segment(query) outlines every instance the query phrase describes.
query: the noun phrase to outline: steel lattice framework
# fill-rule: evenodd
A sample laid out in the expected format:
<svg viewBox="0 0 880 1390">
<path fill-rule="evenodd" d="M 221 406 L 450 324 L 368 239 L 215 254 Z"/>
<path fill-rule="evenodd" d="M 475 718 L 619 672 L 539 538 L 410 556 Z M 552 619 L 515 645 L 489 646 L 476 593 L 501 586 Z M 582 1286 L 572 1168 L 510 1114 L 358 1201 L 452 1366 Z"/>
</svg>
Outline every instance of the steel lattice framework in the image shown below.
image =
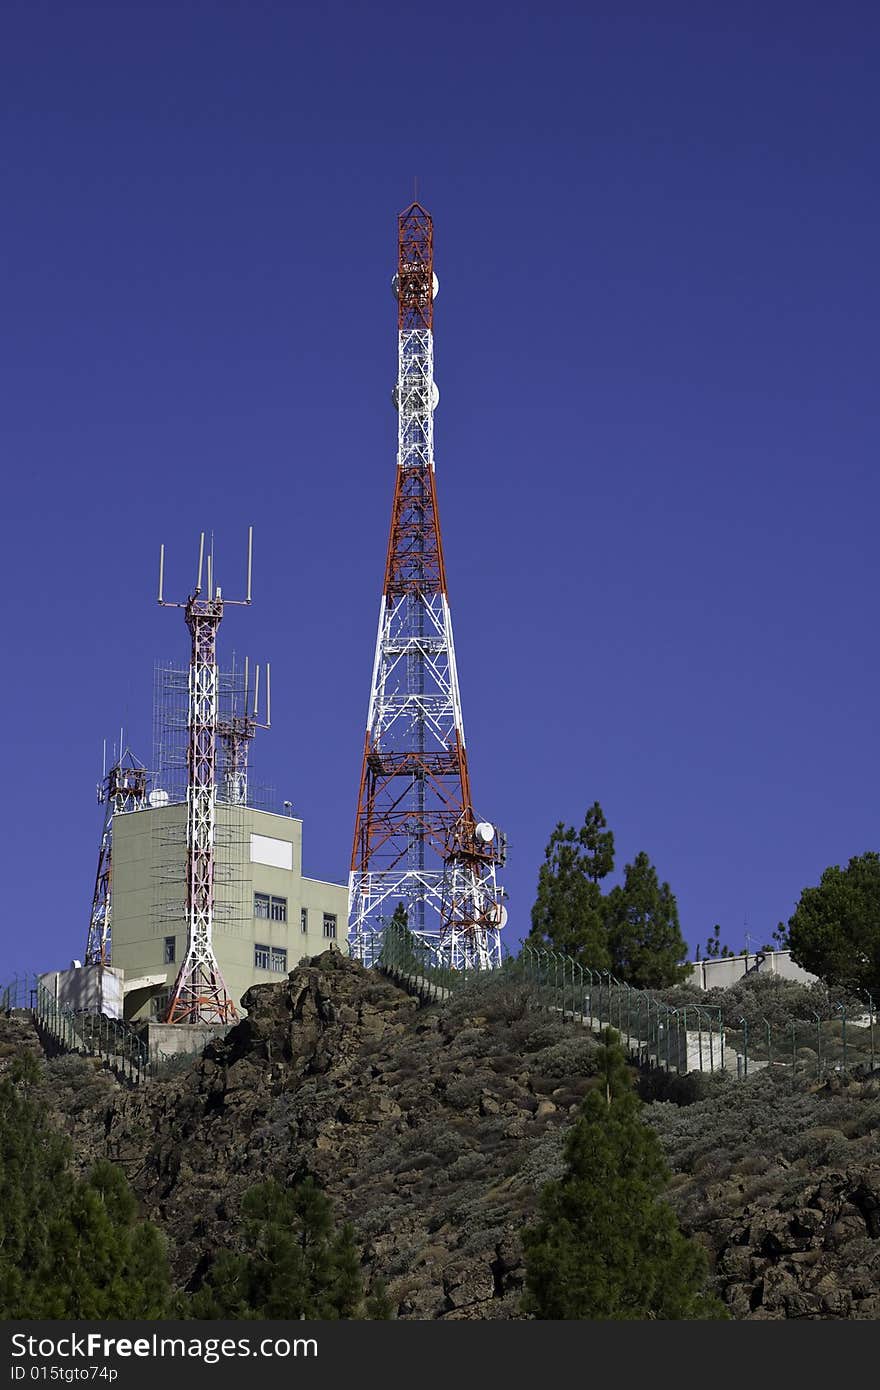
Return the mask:
<svg viewBox="0 0 880 1390">
<path fill-rule="evenodd" d="M 218 719 L 217 734 L 223 755 L 222 778 L 222 799 L 229 805 L 247 806 L 249 802 L 248 769 L 250 743 L 259 727 L 267 729 L 271 726 L 271 687 L 270 666 L 266 664 L 266 697 L 267 713 L 265 725 L 258 722 L 258 710 L 260 679 L 260 666 L 256 667 L 254 689 L 251 693 L 249 682 L 249 664 L 246 657 L 244 669 L 243 694 L 243 713 L 236 709 L 236 693 L 234 685 L 231 693 L 232 707 L 226 718 Z M 248 708 L 251 695 L 253 695 L 253 712 Z"/>
<path fill-rule="evenodd" d="M 85 960 L 85 965 L 110 965 L 112 952 L 112 829 L 114 815 L 143 809 L 146 804 L 148 774 L 144 766 L 127 748 L 104 776 L 97 790 L 99 803 L 105 806 L 94 891 L 90 915 Z"/>
<path fill-rule="evenodd" d="M 433 421 L 438 397 L 433 368 L 433 301 L 438 287 L 433 268 L 433 228 L 431 216 L 416 201 L 398 218 L 398 268 L 393 284 L 398 303 L 398 376 L 393 398 L 398 412 L 397 469 L 368 713 L 351 866 L 349 900 L 351 953 L 369 966 L 377 959 L 384 925 L 400 902 L 407 911 L 409 929 L 429 946 L 437 962 L 456 968 L 493 968 L 501 962 L 500 930 L 507 918 L 496 870 L 504 861 L 504 836 L 473 811 L 436 490 Z"/>
<path fill-rule="evenodd" d="M 205 535 L 201 538 L 197 588 L 184 604 L 167 604 L 163 597 L 164 547 L 160 553 L 159 603 L 164 606 L 183 607 L 191 639 L 188 698 L 187 803 L 186 832 L 186 876 L 187 950 L 172 991 L 165 1021 L 171 1023 L 228 1023 L 238 1016 L 223 979 L 213 946 L 217 781 L 218 698 L 217 633 L 223 617 L 225 602 L 212 580 L 212 558 L 208 557 L 208 597 L 200 597 Z M 247 597 L 244 602 L 250 604 L 252 531 L 249 536 Z"/>
</svg>

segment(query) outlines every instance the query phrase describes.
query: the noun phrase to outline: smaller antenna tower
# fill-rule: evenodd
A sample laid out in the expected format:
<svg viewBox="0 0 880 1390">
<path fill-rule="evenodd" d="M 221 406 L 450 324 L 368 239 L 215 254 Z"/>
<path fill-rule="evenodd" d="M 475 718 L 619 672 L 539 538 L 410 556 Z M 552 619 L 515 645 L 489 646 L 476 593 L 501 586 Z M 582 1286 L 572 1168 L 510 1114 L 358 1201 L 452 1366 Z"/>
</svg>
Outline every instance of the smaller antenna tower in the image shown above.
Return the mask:
<svg viewBox="0 0 880 1390">
<path fill-rule="evenodd" d="M 242 806 L 248 805 L 248 768 L 249 744 L 258 728 L 269 729 L 271 725 L 271 668 L 267 662 L 265 673 L 266 697 L 266 722 L 259 721 L 260 681 L 261 673 L 259 664 L 255 667 L 253 690 L 250 689 L 249 660 L 245 657 L 243 683 L 243 712 L 239 713 L 235 707 L 237 695 L 234 677 L 232 684 L 232 709 L 228 717 L 218 720 L 217 735 L 222 751 L 223 800 L 228 804 Z"/>
<path fill-rule="evenodd" d="M 112 828 L 114 815 L 143 809 L 146 804 L 148 774 L 143 764 L 125 747 L 121 729 L 117 755 L 108 772 L 106 764 L 106 740 L 102 769 L 102 778 L 97 787 L 97 801 L 105 807 L 85 956 L 85 964 L 110 966 L 111 962 L 112 878 Z"/>
<path fill-rule="evenodd" d="M 162 606 L 182 608 L 191 638 L 188 712 L 186 862 L 187 949 L 173 989 L 165 1021 L 171 1023 L 228 1023 L 238 1018 L 235 1006 L 227 991 L 213 948 L 217 782 L 218 699 L 217 632 L 227 603 L 248 607 L 251 603 L 253 529 L 248 530 L 248 548 L 246 598 L 239 600 L 224 599 L 214 580 L 212 550 L 205 557 L 205 533 L 201 533 L 196 587 L 184 603 L 170 602 L 164 598 L 164 544 L 160 548 L 158 603 Z M 233 734 L 246 758 L 248 740 L 252 736 L 246 706 L 243 726 Z M 206 595 L 202 593 L 205 567 L 207 578 Z"/>
</svg>

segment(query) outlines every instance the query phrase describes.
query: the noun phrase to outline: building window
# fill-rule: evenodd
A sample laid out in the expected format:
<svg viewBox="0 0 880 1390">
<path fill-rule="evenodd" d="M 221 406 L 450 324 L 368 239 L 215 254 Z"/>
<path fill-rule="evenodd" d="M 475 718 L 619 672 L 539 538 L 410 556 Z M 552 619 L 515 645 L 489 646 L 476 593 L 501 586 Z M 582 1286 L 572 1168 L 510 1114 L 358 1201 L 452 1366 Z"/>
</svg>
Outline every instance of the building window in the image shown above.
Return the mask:
<svg viewBox="0 0 880 1390">
<path fill-rule="evenodd" d="M 150 1001 L 150 1007 L 151 1017 L 157 1021 L 161 1021 L 165 1018 L 170 1000 L 171 994 L 171 990 L 166 989 L 158 992 Z"/>
<path fill-rule="evenodd" d="M 176 958 L 176 936 L 167 936 L 164 940 L 164 964 L 174 963 Z"/>
<path fill-rule="evenodd" d="M 337 934 L 337 914 L 323 913 L 323 934 L 325 938 L 335 939 Z"/>
<path fill-rule="evenodd" d="M 270 964 L 271 960 L 271 948 L 267 945 L 255 944 L 254 951 L 254 965 L 256 969 L 267 970 L 271 968 Z"/>
<path fill-rule="evenodd" d="M 301 908 L 301 933 L 307 933 L 308 929 L 308 910 L 305 908 Z"/>
<path fill-rule="evenodd" d="M 285 948 L 273 947 L 271 954 L 271 970 L 278 973 L 287 973 L 287 952 Z"/>
<path fill-rule="evenodd" d="M 255 943 L 254 952 L 254 965 L 256 969 L 271 971 L 277 973 L 287 973 L 287 950 L 283 948 Z"/>
<path fill-rule="evenodd" d="M 287 921 L 287 898 L 264 893 L 254 892 L 254 917 L 283 923 Z"/>
</svg>

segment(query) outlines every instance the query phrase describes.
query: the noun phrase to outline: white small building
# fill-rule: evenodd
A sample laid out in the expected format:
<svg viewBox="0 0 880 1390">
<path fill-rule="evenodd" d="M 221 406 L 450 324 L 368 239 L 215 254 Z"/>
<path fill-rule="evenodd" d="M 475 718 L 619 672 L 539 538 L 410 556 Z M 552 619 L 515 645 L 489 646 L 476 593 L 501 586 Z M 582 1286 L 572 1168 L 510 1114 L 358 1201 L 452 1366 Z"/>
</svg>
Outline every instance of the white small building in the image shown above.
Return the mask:
<svg viewBox="0 0 880 1390">
<path fill-rule="evenodd" d="M 747 975 L 754 974 L 771 975 L 807 985 L 817 982 L 818 977 L 809 973 L 791 959 L 790 949 L 772 951 L 744 952 L 739 955 L 704 959 L 690 963 L 690 973 L 683 982 L 705 990 L 730 987 Z"/>
</svg>

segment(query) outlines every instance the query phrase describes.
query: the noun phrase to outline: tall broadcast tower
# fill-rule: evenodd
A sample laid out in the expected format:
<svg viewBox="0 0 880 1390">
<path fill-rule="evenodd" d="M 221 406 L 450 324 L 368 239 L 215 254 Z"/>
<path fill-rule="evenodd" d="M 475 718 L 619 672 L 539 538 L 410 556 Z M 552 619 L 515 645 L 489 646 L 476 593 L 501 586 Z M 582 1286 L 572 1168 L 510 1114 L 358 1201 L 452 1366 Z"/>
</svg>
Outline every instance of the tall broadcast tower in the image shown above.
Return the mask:
<svg viewBox="0 0 880 1390">
<path fill-rule="evenodd" d="M 223 599 L 220 587 L 214 584 L 212 554 L 207 555 L 207 593 L 203 597 L 204 532 L 200 541 L 197 585 L 185 603 L 167 602 L 163 596 L 164 546 L 160 547 L 159 605 L 183 609 L 192 644 L 189 674 L 187 772 L 186 877 L 187 949 L 172 992 L 165 1021 L 171 1023 L 226 1023 L 238 1018 L 233 1000 L 229 997 L 213 948 L 217 787 L 217 742 L 220 735 L 227 741 L 227 773 L 229 777 L 230 741 L 236 746 L 232 755 L 233 779 L 246 765 L 247 744 L 257 724 L 246 715 L 240 727 L 234 718 L 229 730 L 219 724 L 218 704 L 217 632 L 227 603 L 251 605 L 252 529 L 248 531 L 247 591 L 245 600 Z M 246 797 L 246 771 L 243 789 Z"/>
<path fill-rule="evenodd" d="M 475 815 L 472 801 L 437 500 L 433 442 L 433 415 L 439 396 L 433 373 L 433 301 L 439 287 L 433 268 L 433 225 L 430 215 L 416 201 L 398 218 L 398 269 L 392 283 L 398 306 L 398 376 L 393 398 L 398 414 L 397 468 L 364 747 L 349 885 L 350 951 L 367 966 L 378 960 L 384 926 L 400 903 L 406 908 L 409 930 L 429 947 L 435 962 L 455 968 L 493 968 L 501 963 L 501 932 L 507 915 L 496 873 L 505 856 L 505 837 L 490 823 Z"/>
</svg>

